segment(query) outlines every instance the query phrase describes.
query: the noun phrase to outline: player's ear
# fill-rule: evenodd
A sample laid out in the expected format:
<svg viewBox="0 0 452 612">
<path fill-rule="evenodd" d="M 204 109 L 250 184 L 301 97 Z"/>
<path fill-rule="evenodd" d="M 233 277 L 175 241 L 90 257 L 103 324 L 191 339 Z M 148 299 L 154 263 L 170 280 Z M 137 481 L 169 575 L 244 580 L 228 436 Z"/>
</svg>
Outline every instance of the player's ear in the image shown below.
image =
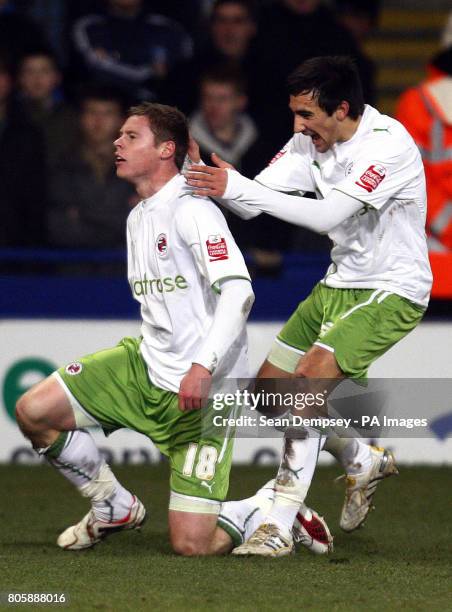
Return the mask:
<svg viewBox="0 0 452 612">
<path fill-rule="evenodd" d="M 161 159 L 169 159 L 174 156 L 175 152 L 175 142 L 173 141 L 164 141 L 160 146 L 160 153 Z"/>
<path fill-rule="evenodd" d="M 350 107 L 348 102 L 346 101 L 342 101 L 339 105 L 336 110 L 336 118 L 340 121 L 342 121 L 348 116 Z"/>
</svg>

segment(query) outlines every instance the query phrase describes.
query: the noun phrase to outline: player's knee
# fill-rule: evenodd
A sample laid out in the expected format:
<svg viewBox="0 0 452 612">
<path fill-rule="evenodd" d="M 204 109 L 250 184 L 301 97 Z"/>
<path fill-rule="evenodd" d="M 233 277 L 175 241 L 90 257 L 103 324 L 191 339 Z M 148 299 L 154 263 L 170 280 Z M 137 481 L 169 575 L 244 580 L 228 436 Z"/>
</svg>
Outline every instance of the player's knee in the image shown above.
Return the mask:
<svg viewBox="0 0 452 612">
<path fill-rule="evenodd" d="M 22 427 L 24 426 L 27 420 L 27 416 L 29 409 L 27 394 L 25 394 L 20 397 L 16 403 L 15 410 L 15 414 L 17 423 Z"/>
<path fill-rule="evenodd" d="M 171 542 L 174 552 L 182 556 L 201 556 L 209 554 L 209 550 L 207 546 L 202 541 L 189 537 L 181 535 L 183 536 L 173 536 Z"/>
<path fill-rule="evenodd" d="M 31 390 L 20 397 L 16 404 L 16 421 L 24 432 L 31 432 L 42 429 L 46 422 L 47 408 L 41 397 Z"/>
<path fill-rule="evenodd" d="M 313 347 L 299 362 L 296 368 L 295 373 L 295 377 L 315 378 L 319 379 L 324 378 L 337 378 L 343 376 L 335 357 L 334 353 L 320 347 Z"/>
</svg>

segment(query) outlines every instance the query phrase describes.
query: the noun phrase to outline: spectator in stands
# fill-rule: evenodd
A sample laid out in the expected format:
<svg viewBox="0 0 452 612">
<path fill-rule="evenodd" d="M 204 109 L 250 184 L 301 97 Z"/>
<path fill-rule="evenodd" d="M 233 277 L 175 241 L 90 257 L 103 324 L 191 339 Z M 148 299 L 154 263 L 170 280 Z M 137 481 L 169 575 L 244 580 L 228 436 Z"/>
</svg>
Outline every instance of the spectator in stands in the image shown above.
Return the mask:
<svg viewBox="0 0 452 612">
<path fill-rule="evenodd" d="M 431 251 L 452 251 L 452 45 L 434 56 L 429 66 L 427 78 L 418 86 L 407 90 L 399 100 L 396 112 L 397 119 L 403 123 L 414 139 L 421 152 L 425 168 L 428 200 L 427 221 L 428 244 Z"/>
<path fill-rule="evenodd" d="M 59 159 L 62 153 L 75 138 L 76 128 L 76 116 L 74 110 L 64 102 L 61 87 L 62 76 L 57 64 L 56 59 L 51 51 L 43 49 L 30 52 L 24 56 L 19 67 L 18 80 L 18 96 L 23 108 L 30 118 L 42 131 L 45 136 L 47 161 L 51 168 Z"/>
<path fill-rule="evenodd" d="M 45 161 L 43 154 L 43 139 L 39 130 L 30 123 L 12 99 L 13 79 L 12 68 L 5 59 L 0 58 L 0 205 L 1 215 L 0 232 L 0 247 L 33 247 L 45 244 L 44 221 L 46 209 Z"/>
<path fill-rule="evenodd" d="M 187 1 L 175 0 L 148 0 L 153 12 L 167 17 L 180 23 L 189 32 L 193 39 L 195 47 L 197 42 L 205 39 L 205 23 L 206 15 L 209 10 L 209 5 L 212 0 L 191 0 Z"/>
<path fill-rule="evenodd" d="M 331 53 L 355 55 L 357 49 L 352 36 L 339 25 L 333 12 L 319 0 L 277 0 L 261 10 L 261 19 L 260 40 L 267 44 L 267 54 L 276 56 L 279 61 L 285 59 L 286 63 L 291 65 L 299 63 L 299 58 L 311 57 L 313 53 L 320 55 L 333 54 Z M 265 47 L 261 45 L 261 51 Z"/>
<path fill-rule="evenodd" d="M 67 29 L 69 6 L 73 4 L 75 0 L 26 0 L 21 2 L 22 13 L 29 17 L 39 26 L 50 45 L 61 66 L 65 66 L 67 61 L 68 43 Z M 81 0 L 78 0 L 79 5 Z"/>
<path fill-rule="evenodd" d="M 160 15 L 150 14 L 145 11 L 143 0 L 108 0 L 106 13 L 102 14 L 93 14 L 82 17 L 75 22 L 73 32 L 75 51 L 85 70 L 96 81 L 120 88 L 129 96 L 141 99 L 154 99 L 161 80 L 165 77 L 172 66 L 180 61 L 189 59 L 192 54 L 192 41 L 180 24 Z"/>
<path fill-rule="evenodd" d="M 326 55 L 347 55 L 357 60 L 357 67 L 360 68 L 362 54 L 351 33 L 338 22 L 333 11 L 319 0 L 279 0 L 262 9 L 258 40 L 259 53 L 265 62 L 267 73 L 266 115 L 265 122 L 276 146 L 281 145 L 291 133 L 292 115 L 287 106 L 286 79 L 293 69 L 308 58 Z M 360 76 L 365 83 L 368 77 L 361 67 Z M 274 116 L 278 116 L 278 123 L 274 123 Z"/>
<path fill-rule="evenodd" d="M 201 76 L 208 70 L 227 65 L 243 73 L 248 84 L 249 98 L 249 112 L 254 118 L 262 107 L 260 94 L 265 88 L 266 69 L 255 48 L 254 41 L 257 30 L 256 14 L 253 2 L 249 0 L 215 0 L 208 25 L 208 37 L 206 42 L 190 61 L 179 64 L 169 75 L 165 96 L 168 103 L 175 105 L 189 115 L 193 113 L 198 101 L 198 95 Z"/>
<path fill-rule="evenodd" d="M 344 26 L 352 35 L 361 52 L 355 58 L 362 84 L 364 96 L 367 103 L 374 105 L 376 100 L 375 84 L 376 82 L 376 66 L 374 61 L 366 53 L 364 49 L 364 43 L 371 33 L 377 28 L 381 5 L 381 0 L 335 0 L 337 21 Z"/>
<path fill-rule="evenodd" d="M 200 89 L 200 105 L 190 119 L 190 133 L 200 146 L 201 154 L 205 159 L 210 161 L 210 153 L 215 152 L 237 168 L 248 174 L 246 160 L 250 153 L 255 155 L 258 132 L 255 123 L 245 111 L 247 104 L 247 100 L 245 80 L 239 72 L 228 67 L 221 67 L 205 73 L 201 78 Z M 256 173 L 266 161 L 262 160 L 255 165 Z"/>
<path fill-rule="evenodd" d="M 25 53 L 32 49 L 45 46 L 47 43 L 45 35 L 43 31 L 36 22 L 19 12 L 16 8 L 15 3 L 7 0 L 0 0 L 0 56 L 8 61 L 14 72 Z"/>
<path fill-rule="evenodd" d="M 51 244 L 58 247 L 83 248 L 109 248 L 125 246 L 125 224 L 127 216 L 135 202 L 132 186 L 116 177 L 113 142 L 124 119 L 124 109 L 121 98 L 109 90 L 99 88 L 88 91 L 81 100 L 79 122 L 80 135 L 76 146 L 70 147 L 53 173 L 50 191 L 51 206 L 48 218 L 49 235 Z"/>
<path fill-rule="evenodd" d="M 335 0 L 335 8 L 338 21 L 351 32 L 356 41 L 363 43 L 370 34 L 374 31 L 377 26 L 381 8 L 381 0 Z"/>
<path fill-rule="evenodd" d="M 253 3 L 248 1 L 217 0 L 213 7 L 211 17 L 211 36 L 215 51 L 221 55 L 220 59 L 240 60 L 245 57 L 249 50 L 253 39 L 257 32 L 256 16 Z"/>
</svg>

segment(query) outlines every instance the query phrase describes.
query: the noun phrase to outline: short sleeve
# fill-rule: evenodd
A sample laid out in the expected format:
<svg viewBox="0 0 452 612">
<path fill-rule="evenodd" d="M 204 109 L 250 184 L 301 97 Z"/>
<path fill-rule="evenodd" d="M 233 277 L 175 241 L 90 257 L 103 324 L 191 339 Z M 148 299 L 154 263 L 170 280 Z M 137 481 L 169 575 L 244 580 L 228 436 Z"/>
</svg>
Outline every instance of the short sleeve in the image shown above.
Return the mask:
<svg viewBox="0 0 452 612">
<path fill-rule="evenodd" d="M 221 212 L 210 200 L 196 198 L 185 204 L 177 211 L 176 226 L 178 231 L 183 240 L 188 246 L 199 245 L 197 251 L 201 257 L 202 269 L 209 283 L 215 291 L 219 291 L 219 283 L 222 279 L 231 278 L 244 278 L 251 281 L 243 256 L 234 239 Z"/>
<path fill-rule="evenodd" d="M 388 142 L 387 153 L 382 149 L 370 148 L 354 162 L 351 171 L 347 177 L 335 186 L 336 189 L 378 210 L 405 188 L 418 172 L 418 166 L 417 151 L 413 143 L 413 147 L 394 146 L 394 143 Z"/>
<path fill-rule="evenodd" d="M 266 168 L 255 177 L 256 181 L 274 190 L 285 192 L 289 192 L 298 191 L 302 192 L 315 191 L 315 185 L 312 178 L 311 171 L 311 166 L 312 160 L 309 154 L 305 137 L 300 134 L 292 137 L 282 150 L 277 153 Z"/>
</svg>

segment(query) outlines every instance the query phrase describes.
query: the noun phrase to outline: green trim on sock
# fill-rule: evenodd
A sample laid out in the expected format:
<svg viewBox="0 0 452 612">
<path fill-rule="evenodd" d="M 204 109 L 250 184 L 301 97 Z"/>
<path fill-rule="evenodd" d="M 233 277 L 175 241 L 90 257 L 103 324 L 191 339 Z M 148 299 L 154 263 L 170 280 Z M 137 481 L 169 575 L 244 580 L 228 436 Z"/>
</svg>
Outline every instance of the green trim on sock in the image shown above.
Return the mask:
<svg viewBox="0 0 452 612">
<path fill-rule="evenodd" d="M 66 443 L 67 438 L 70 432 L 61 432 L 55 441 L 48 449 L 44 454 L 48 458 L 57 458 L 61 453 Z"/>
<path fill-rule="evenodd" d="M 93 477 L 84 472 L 79 468 L 75 465 L 60 461 L 59 459 L 55 458 L 54 459 L 50 459 L 50 463 L 58 470 L 65 469 L 70 471 L 84 478 L 89 481 L 93 481 Z"/>
<path fill-rule="evenodd" d="M 219 515 L 217 521 L 217 525 L 227 533 L 231 538 L 235 548 L 243 543 L 243 536 L 238 527 L 234 524 L 226 517 Z"/>
<path fill-rule="evenodd" d="M 246 531 L 246 526 L 248 522 L 254 515 L 258 510 L 259 512 L 259 507 L 257 507 L 250 512 L 250 513 L 246 518 L 244 522 L 244 527 Z"/>
</svg>

